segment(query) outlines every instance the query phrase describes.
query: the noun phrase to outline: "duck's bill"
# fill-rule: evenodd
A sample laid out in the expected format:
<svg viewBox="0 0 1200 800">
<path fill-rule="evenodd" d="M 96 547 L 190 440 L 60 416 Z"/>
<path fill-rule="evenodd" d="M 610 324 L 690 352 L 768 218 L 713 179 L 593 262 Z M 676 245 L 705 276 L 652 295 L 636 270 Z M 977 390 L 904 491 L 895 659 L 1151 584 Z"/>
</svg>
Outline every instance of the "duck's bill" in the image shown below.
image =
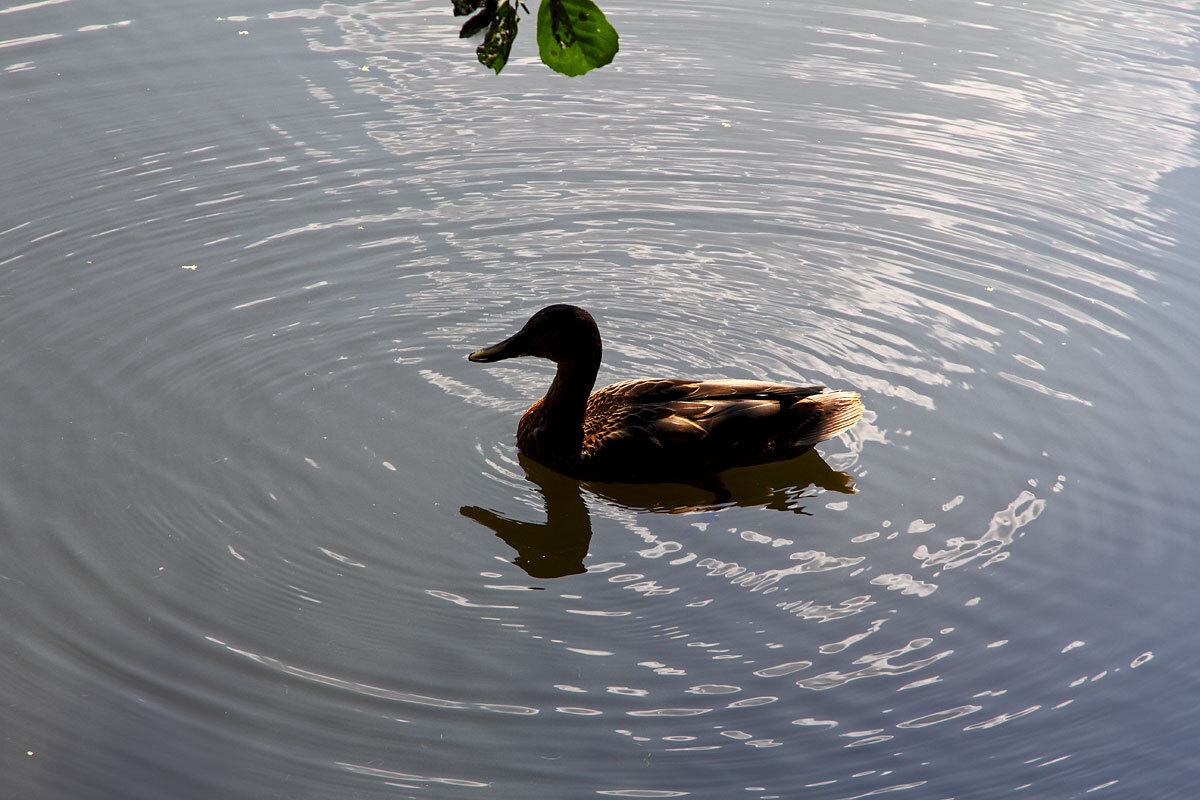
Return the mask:
<svg viewBox="0 0 1200 800">
<path fill-rule="evenodd" d="M 468 360 L 479 363 L 489 363 L 509 358 L 521 356 L 527 354 L 519 333 L 493 346 L 475 351 L 468 356 Z"/>
</svg>

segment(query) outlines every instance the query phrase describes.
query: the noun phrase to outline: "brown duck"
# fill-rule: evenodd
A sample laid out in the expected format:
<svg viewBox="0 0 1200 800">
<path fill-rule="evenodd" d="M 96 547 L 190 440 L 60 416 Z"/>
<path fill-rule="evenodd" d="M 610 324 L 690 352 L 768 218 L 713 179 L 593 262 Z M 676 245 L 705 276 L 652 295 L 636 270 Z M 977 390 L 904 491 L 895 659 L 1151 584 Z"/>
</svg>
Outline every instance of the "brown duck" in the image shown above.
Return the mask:
<svg viewBox="0 0 1200 800">
<path fill-rule="evenodd" d="M 745 380 L 640 379 L 612 384 L 592 393 L 603 351 L 596 323 L 587 311 L 571 305 L 551 305 L 535 313 L 519 332 L 495 345 L 469 354 L 469 361 L 487 363 L 520 356 L 536 356 L 557 362 L 557 373 L 547 393 L 524 413 L 517 428 L 517 444 L 522 453 L 555 470 L 578 479 L 618 482 L 702 482 L 725 469 L 793 458 L 852 427 L 861 418 L 864 408 L 857 393 Z"/>
</svg>

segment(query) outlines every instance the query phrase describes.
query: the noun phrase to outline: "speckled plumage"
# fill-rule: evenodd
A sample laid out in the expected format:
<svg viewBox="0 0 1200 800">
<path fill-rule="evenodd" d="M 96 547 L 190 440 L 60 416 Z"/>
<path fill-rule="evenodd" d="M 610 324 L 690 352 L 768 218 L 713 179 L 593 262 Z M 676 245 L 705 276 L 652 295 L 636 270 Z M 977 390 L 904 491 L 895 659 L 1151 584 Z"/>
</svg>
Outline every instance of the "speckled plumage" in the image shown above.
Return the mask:
<svg viewBox="0 0 1200 800">
<path fill-rule="evenodd" d="M 600 363 L 601 347 L 597 326 L 586 311 L 572 306 L 551 306 L 535 314 L 521 331 L 503 342 L 470 355 L 472 361 L 488 362 L 526 354 L 555 360 L 560 368 L 546 396 L 534 403 L 520 419 L 517 444 L 524 454 L 558 471 L 583 479 L 640 482 L 701 480 L 726 469 L 792 458 L 855 425 L 864 410 L 856 392 L 827 390 L 822 386 L 802 387 L 756 381 L 647 379 L 611 384 L 589 395 Z"/>
</svg>

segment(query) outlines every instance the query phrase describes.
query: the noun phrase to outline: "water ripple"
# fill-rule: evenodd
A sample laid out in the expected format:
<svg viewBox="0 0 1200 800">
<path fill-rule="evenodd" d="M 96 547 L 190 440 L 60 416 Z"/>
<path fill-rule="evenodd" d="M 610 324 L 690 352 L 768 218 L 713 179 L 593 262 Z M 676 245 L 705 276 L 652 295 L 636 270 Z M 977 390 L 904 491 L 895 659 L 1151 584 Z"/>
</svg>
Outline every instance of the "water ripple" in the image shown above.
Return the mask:
<svg viewBox="0 0 1200 800">
<path fill-rule="evenodd" d="M 816 3 L 798 17 L 704 0 L 614 9 L 630 48 L 587 84 L 547 76 L 527 49 L 495 81 L 473 64 L 443 1 L 357 2 L 264 12 L 251 0 L 236 18 L 165 20 L 148 6 L 128 21 L 84 4 L 47 0 L 6 7 L 0 78 L 23 109 L 5 123 L 7 214 L 0 237 L 5 429 L 12 439 L 0 488 L 4 602 L 15 645 L 0 666 L 27 753 L 61 752 L 54 774 L 81 752 L 73 781 L 157 769 L 237 797 L 201 754 L 214 750 L 256 789 L 309 778 L 314 764 L 388 785 L 520 795 L 514 783 L 635 798 L 711 793 L 714 763 L 753 793 L 783 792 L 801 754 L 813 797 L 865 797 L 918 789 L 953 771 L 943 744 L 1011 724 L 1029 754 L 987 738 L 997 772 L 971 776 L 989 791 L 1029 786 L 1064 795 L 1109 787 L 1104 745 L 1074 753 L 1082 726 L 1143 701 L 1155 675 L 1190 662 L 1173 633 L 1144 628 L 1178 601 L 1130 576 L 1138 559 L 1187 564 L 1186 525 L 1130 543 L 1142 519 L 1112 499 L 1138 496 L 1167 520 L 1189 516 L 1173 476 L 1145 477 L 1200 431 L 1177 365 L 1191 363 L 1186 218 L 1166 191 L 1197 168 L 1194 19 L 1167 4 L 908 4 L 903 11 Z M 859 388 L 870 410 L 860 425 L 798 468 L 743 475 L 738 501 L 724 504 L 682 489 L 629 493 L 607 486 L 571 486 L 571 571 L 537 575 L 521 546 L 550 540 L 553 488 L 527 475 L 511 444 L 517 416 L 549 383 L 547 364 L 481 370 L 462 356 L 511 332 L 539 305 L 567 299 L 594 309 L 606 340 L 602 381 L 641 375 L 764 378 Z M 1012 588 L 1063 585 L 1061 613 L 1049 619 Z M 457 510 L 489 507 L 528 536 L 500 539 Z M 644 759 L 648 788 L 610 788 L 631 759 Z M 1145 419 L 1131 426 L 1127 387 L 1154 387 Z M 458 777 L 467 749 L 487 776 Z M 754 48 L 713 48 L 729 29 Z M 324 794 L 358 791 L 316 772 Z M 387 770 L 384 759 L 419 752 L 421 760 Z M 1117 463 L 1115 447 L 1153 458 Z M 245 732 L 282 731 L 269 745 Z M 898 756 L 878 767 L 880 743 Z"/>
</svg>

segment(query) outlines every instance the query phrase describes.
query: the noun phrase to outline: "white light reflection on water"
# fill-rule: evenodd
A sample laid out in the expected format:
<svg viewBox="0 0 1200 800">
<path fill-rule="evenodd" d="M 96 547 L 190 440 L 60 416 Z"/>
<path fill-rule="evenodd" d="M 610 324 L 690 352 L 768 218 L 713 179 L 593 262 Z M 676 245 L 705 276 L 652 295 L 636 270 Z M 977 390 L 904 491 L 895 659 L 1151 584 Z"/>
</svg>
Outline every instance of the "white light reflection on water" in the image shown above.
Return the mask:
<svg viewBox="0 0 1200 800">
<path fill-rule="evenodd" d="M 1137 293 L 1131 284 L 1109 277 L 1113 271 L 1125 271 L 1129 262 L 1083 246 L 1047 240 L 1033 214 L 1061 213 L 1063 173 L 1069 169 L 1076 207 L 1080 198 L 1097 197 L 1095 207 L 1087 208 L 1071 221 L 1080 238 L 1094 239 L 1097 221 L 1121 231 L 1131 226 L 1128 217 L 1112 217 L 1112 188 L 1152 184 L 1159 175 L 1186 164 L 1187 140 L 1177 128 L 1169 152 L 1181 155 L 1172 163 L 1155 144 L 1154 157 L 1127 163 L 1080 154 L 1079 160 L 1088 163 L 1091 186 L 1078 187 L 1078 162 L 1062 163 L 1062 151 L 1043 139 L 1070 141 L 1074 149 L 1091 143 L 1109 153 L 1114 143 L 1092 139 L 1083 144 L 1069 131 L 1051 127 L 1034 132 L 1026 127 L 1031 108 L 1047 116 L 1061 115 L 1060 104 L 1048 104 L 1039 97 L 1065 87 L 1110 98 L 1112 90 L 1125 88 L 1121 75 L 1080 74 L 1077 65 L 1065 60 L 1037 63 L 1048 55 L 1036 50 L 1019 53 L 1033 75 L 1057 75 L 1059 83 L 1051 85 L 1013 69 L 1006 74 L 995 69 L 986 48 L 972 51 L 960 69 L 976 69 L 982 77 L 925 83 L 930 98 L 962 104 L 962 116 L 897 114 L 880 107 L 874 130 L 838 107 L 818 103 L 807 113 L 839 134 L 818 142 L 830 155 L 815 159 L 818 171 L 839 194 L 831 198 L 809 179 L 797 185 L 797 198 L 811 197 L 814 204 L 780 209 L 776 193 L 753 192 L 750 177 L 779 180 L 778 164 L 760 164 L 749 150 L 698 149 L 693 136 L 707 126 L 686 124 L 707 118 L 715 97 L 675 98 L 681 123 L 672 135 L 662 132 L 653 151 L 625 150 L 622 142 L 578 126 L 551 151 L 542 144 L 523 149 L 475 135 L 474 129 L 450 125 L 461 136 L 444 137 L 445 125 L 429 122 L 469 114 L 481 102 L 495 103 L 494 94 L 457 94 L 442 104 L 414 102 L 413 83 L 428 81 L 438 68 L 457 69 L 430 31 L 431 17 L 409 18 L 372 4 L 338 6 L 336 14 L 318 8 L 273 15 L 329 20 L 343 31 L 341 43 L 313 45 L 344 52 L 370 54 L 380 67 L 351 77 L 356 91 L 372 94 L 393 108 L 391 119 L 370 123 L 374 137 L 410 164 L 423 164 L 431 175 L 426 192 L 433 206 L 404 209 L 416 219 L 470 220 L 477 232 L 492 227 L 481 218 L 494 214 L 506 194 L 514 200 L 494 223 L 509 227 L 504 236 L 515 257 L 535 257 L 549 267 L 547 245 L 562 252 L 582 274 L 582 287 L 592 284 L 587 273 L 606 267 L 605 249 L 588 259 L 577 245 L 582 235 L 594 238 L 596 223 L 644 231 L 647 224 L 672 225 L 668 220 L 620 216 L 619 197 L 635 208 L 657 207 L 664 190 L 698 216 L 711 211 L 723 216 L 755 210 L 756 218 L 746 233 L 758 239 L 753 228 L 800 220 L 808 230 L 819 230 L 831 207 L 842 207 L 858 194 L 875 209 L 912 216 L 938 237 L 869 245 L 862 255 L 878 264 L 870 275 L 860 274 L 852 298 L 827 297 L 829 307 L 859 318 L 873 310 L 912 327 L 926 327 L 939 341 L 995 351 L 991 340 L 1004 329 L 964 310 L 963 303 L 989 316 L 1012 314 L 1016 323 L 1061 332 L 1069 327 L 1054 318 L 1096 327 L 1119 339 L 1126 336 L 1119 326 L 1080 310 L 1089 307 L 1123 318 L 1115 303 L 1105 301 L 1097 290 L 1132 299 Z M 931 395 L 870 374 L 883 369 L 933 386 L 944 385 L 946 367 L 973 368 L 938 358 L 934 369 L 925 369 L 905 339 L 889 337 L 886 361 L 867 357 L 871 342 L 888 332 L 859 325 L 835 332 L 852 336 L 860 350 L 844 353 L 834 336 L 818 344 L 838 358 L 814 362 L 819 369 L 884 395 L 896 396 L 932 408 Z M 716 240 L 684 254 L 671 244 L 622 237 L 617 241 L 627 255 L 647 264 L 652 282 L 658 265 L 685 256 L 705 273 L 719 272 L 725 293 L 740 285 L 732 271 L 753 267 L 744 284 L 748 289 L 776 270 L 773 255 L 754 244 L 745 251 L 720 252 Z M 890 89 L 902 76 L 886 70 L 875 80 L 872 70 L 882 59 L 857 64 L 864 74 L 847 73 L 845 61 L 826 59 L 820 48 L 837 39 L 837 26 L 823 26 L 824 43 L 814 47 L 809 61 L 783 67 L 806 81 L 850 82 L 858 93 L 875 83 Z M 1014 227 L 1020 232 L 1023 247 L 1037 242 L 1045 257 L 1028 274 L 1029 285 L 1004 285 L 1014 275 L 996 270 L 994 260 L 1011 260 Z M 507 97 L 501 107 L 488 107 L 488 119 L 514 129 L 510 141 L 520 140 L 520 107 L 540 102 L 537 94 Z M 970 15 L 1025 14 L 1014 9 L 972 9 L 950 22 L 905 27 L 923 40 L 959 25 L 962 36 L 973 24 Z M 987 289 L 1019 293 L 1023 301 L 1046 306 L 1037 318 L 969 290 L 981 274 L 988 277 Z M 604 106 L 603 118 L 610 129 L 645 112 L 655 101 L 634 96 Z M 942 303 L 934 294 L 910 297 L 915 278 L 933 269 L 942 280 L 950 278 L 961 283 Z M 623 152 L 634 157 L 625 161 L 631 169 L 645 168 L 620 184 L 610 178 L 571 179 L 573 175 L 588 175 L 590 158 L 599 170 L 612 171 L 612 158 Z M 1001 376 L 1032 390 L 1087 403 L 1090 399 L 1045 383 L 1046 378 L 1007 372 Z M 387 69 L 387 53 L 404 53 L 419 44 L 437 53 L 418 71 L 402 56 Z M 489 260 L 485 249 L 491 236 L 456 238 L 463 258 Z M 778 121 L 763 131 L 771 141 L 812 150 L 811 140 L 787 136 L 787 123 Z M 808 242 L 807 262 L 844 259 L 844 252 L 826 250 L 818 240 Z M 523 161 L 521 182 L 506 190 L 496 182 L 515 161 Z M 847 14 L 847 22 L 893 23 L 853 10 L 826 8 L 825 14 Z M 559 103 L 563 120 L 575 113 L 598 119 L 594 104 L 575 112 L 572 98 Z M 1145 194 L 1128 193 L 1129 202 L 1117 204 L 1146 215 Z M 675 295 L 684 290 L 676 269 L 662 273 Z M 1146 168 L 1146 172 L 1116 176 L 1095 168 Z M 1032 139 L 1034 145 L 1015 160 L 1012 142 Z M 895 184 L 887 184 L 891 160 L 905 164 Z M 837 245 L 859 244 L 846 238 L 845 221 L 838 220 L 829 230 L 843 230 Z M 539 280 L 520 267 L 513 275 L 527 286 Z M 1155 229 L 1152 216 L 1134 228 L 1139 235 Z M 856 147 L 871 168 L 854 170 Z M 837 79 L 820 71 L 824 64 L 838 64 Z M 541 182 L 528 176 L 544 170 L 557 176 Z M 1004 208 L 1019 202 L 1032 203 L 1037 211 Z M 1121 140 L 1122 153 L 1144 142 Z M 998 29 L 995 21 L 977 24 L 975 30 Z M 773 203 L 773 211 L 764 217 L 758 203 Z M 1105 125 L 1108 136 L 1119 135 L 1122 126 Z M 687 179 L 700 172 L 710 178 L 701 184 Z M 1177 96 L 1160 98 L 1172 108 L 1179 107 Z M 986 217 L 997 218 L 991 228 L 978 229 Z M 954 155 L 954 174 L 947 171 L 946 157 Z M 638 353 L 625 343 L 623 352 L 635 358 Z M 423 90 L 439 91 L 435 83 L 423 83 Z M 572 218 L 563 217 L 564 202 L 572 209 Z M 660 173 L 663 163 L 674 166 L 670 174 Z M 847 368 L 849 363 L 871 368 L 867 371 Z M 1045 21 L 1033 16 L 1034 32 Z M 794 236 L 802 232 L 791 226 L 785 235 Z M 1069 291 L 1070 303 L 1055 299 Z M 1124 108 L 1120 103 L 1105 103 L 1105 108 Z M 901 269 L 888 275 L 889 263 Z M 763 101 L 749 105 L 761 112 Z M 1114 29 L 1102 35 L 1121 37 Z M 987 149 L 971 143 L 991 142 Z M 1030 177 L 1045 183 L 1030 186 Z M 883 283 L 864 283 L 878 276 Z M 539 118 L 543 126 L 556 121 Z M 555 240 L 545 240 L 552 228 Z"/>
<path fill-rule="evenodd" d="M 274 657 L 255 653 L 233 646 L 214 637 L 205 637 L 211 643 L 226 648 L 229 652 L 290 676 L 361 695 L 399 703 L 454 710 L 477 709 L 496 713 L 526 716 L 538 714 L 539 709 L 529 707 L 489 702 L 467 702 L 415 694 L 410 692 L 371 685 L 344 678 L 317 672 L 285 662 Z"/>
<path fill-rule="evenodd" d="M 925 670 L 952 656 L 955 650 L 945 649 L 912 657 L 935 644 L 935 638 L 915 638 L 899 648 L 857 656 L 850 662 L 856 669 L 823 671 L 794 682 L 798 688 L 824 692 L 867 678 L 888 678 Z M 801 671 L 812 671 L 813 661 L 790 661 L 762 667 L 750 651 L 732 651 L 721 641 L 708 638 L 709 628 L 702 625 L 696 634 L 674 624 L 653 635 L 670 641 L 678 648 L 698 648 L 714 661 L 733 659 L 751 668 L 753 678 L 777 678 Z M 588 716 L 617 712 L 640 719 L 700 717 L 723 709 L 746 709 L 775 704 L 782 696 L 758 695 L 710 706 L 666 706 L 602 710 L 588 707 Z M 682 569 L 701 569 L 706 577 L 721 579 L 748 592 L 761 594 L 763 587 L 755 574 L 737 565 L 693 553 L 669 563 L 661 561 L 658 549 L 646 550 L 648 560 Z M 664 602 L 677 593 L 679 586 L 666 586 L 666 573 L 660 571 L 652 579 L 642 572 L 621 572 L 627 565 L 617 562 L 592 565 L 590 574 L 609 575 L 608 582 L 643 598 L 662 597 Z M 855 615 L 875 605 L 864 595 L 837 602 L 802 601 L 799 606 L 801 617 L 820 623 Z M 989 710 L 981 703 L 969 703 L 946 710 L 928 712 L 894 724 L 896 730 L 922 728 Z M 814 575 L 857 565 L 864 559 L 838 559 L 819 552 L 803 551 L 784 556 L 818 566 L 814 569 L 785 571 L 787 576 Z M 828 659 L 880 631 L 888 618 L 873 620 L 866 629 L 835 643 L 819 646 L 815 654 L 827 665 Z M 993 711 L 993 716 L 962 728 L 963 732 L 989 729 L 1044 709 L 1040 704 L 1017 709 Z M 1011 513 L 1013 508 L 1029 504 L 1025 493 L 996 515 L 1014 537 L 1039 515 Z M 707 696 L 741 694 L 747 689 L 744 685 L 725 683 L 701 683 L 682 690 L 687 694 Z M 884 727 L 841 734 L 854 740 L 849 746 L 862 747 L 890 740 L 896 735 Z M 788 737 L 755 737 L 752 732 L 720 730 L 718 735 L 740 741 L 753 739 L 755 747 L 788 745 Z M 660 693 L 655 689 L 623 689 L 571 686 L 573 692 L 603 691 L 638 698 L 651 698 Z M 641 616 L 640 612 L 622 608 L 586 615 L 605 618 Z M 676 728 L 670 739 L 703 740 L 705 728 L 681 732 Z M 904 684 L 898 689 L 910 689 L 936 684 L 941 678 L 934 676 Z M 838 726 L 837 720 L 794 719 L 793 725 Z M 779 602 L 774 607 L 780 612 L 797 613 L 796 602 Z M 720 740 L 682 748 L 688 750 L 721 748 Z M 1006 692 L 975 692 L 973 698 L 1002 697 Z M 561 645 L 570 652 L 586 652 L 564 640 Z M 622 653 L 623 649 L 604 653 L 625 658 L 639 657 Z M 998 563 L 992 551 L 984 565 Z M 641 661 L 651 667 L 663 666 L 659 661 Z M 648 733 L 646 740 L 668 736 Z M 579 614 L 582 609 L 565 609 L 566 613 Z M 754 538 L 738 537 L 743 541 L 756 542 Z M 921 559 L 920 548 L 913 558 Z M 683 675 L 684 670 L 667 674 Z M 836 608 L 843 613 L 828 613 Z"/>
</svg>

